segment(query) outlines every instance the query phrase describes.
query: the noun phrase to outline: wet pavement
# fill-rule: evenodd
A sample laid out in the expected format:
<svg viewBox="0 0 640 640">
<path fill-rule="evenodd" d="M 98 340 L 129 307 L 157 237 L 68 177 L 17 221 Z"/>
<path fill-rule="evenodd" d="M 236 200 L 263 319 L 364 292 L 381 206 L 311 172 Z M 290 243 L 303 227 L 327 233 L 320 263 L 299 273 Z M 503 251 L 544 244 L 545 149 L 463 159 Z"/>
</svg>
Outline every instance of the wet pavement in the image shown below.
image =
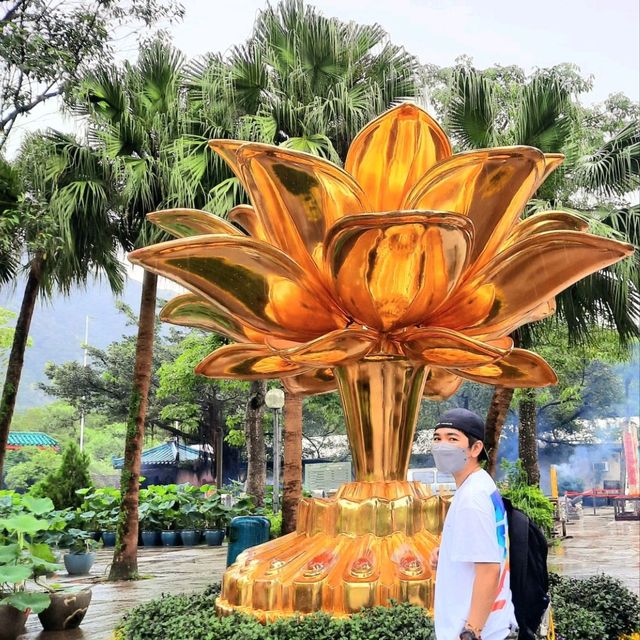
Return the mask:
<svg viewBox="0 0 640 640">
<path fill-rule="evenodd" d="M 226 558 L 226 545 L 222 547 L 164 548 L 140 549 L 138 559 L 139 573 L 146 578 L 133 582 L 109 583 L 105 581 L 113 549 L 100 550 L 90 576 L 70 578 L 64 571 L 50 582 L 69 584 L 84 584 L 93 586 L 93 598 L 80 629 L 62 632 L 44 632 L 36 615 L 30 615 L 25 632 L 18 640 L 112 640 L 113 631 L 125 612 L 136 605 L 158 597 L 163 593 L 172 594 L 203 590 L 209 584 L 220 581 L 225 568 Z"/>
<path fill-rule="evenodd" d="M 82 625 L 78 630 L 63 632 L 42 632 L 37 615 L 30 616 L 26 632 L 18 640 L 112 640 L 114 629 L 124 613 L 136 605 L 158 597 L 163 593 L 172 594 L 201 590 L 211 583 L 220 581 L 225 567 L 226 547 L 214 547 L 139 549 L 139 573 L 146 578 L 135 582 L 107 583 L 105 579 L 112 553 L 109 549 L 100 551 L 90 577 L 70 579 L 63 573 L 51 582 L 93 585 L 93 599 Z M 567 525 L 567 539 L 550 550 L 549 561 L 550 569 L 564 575 L 583 577 L 603 572 L 619 578 L 631 589 L 640 595 L 640 521 L 615 522 L 612 508 L 599 508 L 596 516 L 587 508 L 582 519 Z"/>
<path fill-rule="evenodd" d="M 613 507 L 598 507 L 596 516 L 591 507 L 585 507 L 582 519 L 567 523 L 567 537 L 561 544 L 550 549 L 549 558 L 549 569 L 558 573 L 573 577 L 584 577 L 600 573 L 608 574 L 618 578 L 635 593 L 640 595 L 640 521 L 614 521 Z"/>
</svg>

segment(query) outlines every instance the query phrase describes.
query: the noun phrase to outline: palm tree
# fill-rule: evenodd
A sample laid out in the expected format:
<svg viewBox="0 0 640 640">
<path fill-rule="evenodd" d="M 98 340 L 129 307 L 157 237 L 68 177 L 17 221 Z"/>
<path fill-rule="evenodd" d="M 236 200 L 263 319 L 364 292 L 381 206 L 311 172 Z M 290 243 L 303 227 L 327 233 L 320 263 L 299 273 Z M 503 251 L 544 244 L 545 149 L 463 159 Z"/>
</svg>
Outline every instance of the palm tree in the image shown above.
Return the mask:
<svg viewBox="0 0 640 640">
<path fill-rule="evenodd" d="M 506 89 L 499 79 L 462 65 L 451 74 L 450 96 L 445 107 L 446 125 L 461 148 L 466 149 L 515 144 L 536 146 L 546 153 L 566 152 L 567 157 L 564 167 L 543 184 L 525 212 L 525 216 L 544 209 L 561 208 L 563 200 L 570 194 L 568 177 L 573 177 L 573 185 L 582 177 L 579 185 L 593 194 L 607 172 L 612 185 L 619 176 L 623 190 L 633 182 L 633 171 L 637 166 L 637 139 L 627 128 L 619 141 L 612 140 L 590 159 L 581 159 L 576 150 L 579 134 L 579 110 L 571 98 L 576 84 L 559 69 L 542 70 L 527 82 L 515 83 Z M 570 288 L 556 298 L 557 318 L 568 325 L 570 341 L 585 340 L 590 327 L 603 322 L 615 327 L 622 342 L 637 334 L 638 293 L 629 276 L 633 263 L 631 259 L 593 275 Z M 539 478 L 535 418 L 535 390 L 523 390 L 520 399 L 520 420 L 519 439 L 520 451 L 531 483 L 536 484 Z M 487 415 L 485 445 L 489 453 L 489 471 L 495 475 L 500 435 L 513 397 L 513 390 L 496 386 Z M 582 211 L 597 231 L 637 241 L 638 219 L 629 208 L 598 216 L 590 210 Z M 535 330 L 524 326 L 513 338 L 521 346 L 530 348 L 535 339 Z M 619 186 L 610 186 L 608 193 L 620 195 Z"/>
<path fill-rule="evenodd" d="M 159 39 L 141 49 L 137 65 L 106 66 L 89 73 L 83 80 L 73 105 L 76 112 L 88 116 L 92 137 L 115 174 L 120 190 L 119 236 L 122 247 L 127 251 L 159 240 L 146 219 L 146 214 L 181 200 L 182 196 L 174 190 L 176 186 L 171 177 L 173 166 L 171 147 L 185 132 L 185 107 L 181 87 L 184 59 L 179 52 Z M 110 572 L 111 580 L 133 579 L 137 578 L 137 562 L 139 479 L 152 361 L 157 285 L 157 277 L 146 270 L 143 277 L 135 361 L 121 481 L 122 496 L 116 546 Z"/>
<path fill-rule="evenodd" d="M 92 275 L 105 276 L 115 294 L 123 287 L 123 269 L 117 258 L 117 243 L 110 205 L 113 201 L 113 183 L 110 171 L 102 165 L 99 157 L 72 137 L 53 133 L 32 135 L 23 145 L 17 164 L 22 194 L 11 213 L 17 221 L 12 239 L 16 247 L 16 255 L 26 255 L 26 283 L 14 333 L 0 405 L 0 478 L 2 473 L 8 437 L 21 377 L 25 350 L 35 305 L 39 297 L 49 298 L 54 292 L 69 293 L 74 286 L 84 286 Z M 7 273 L 15 272 L 15 259 Z"/>
<path fill-rule="evenodd" d="M 271 143 L 319 155 L 339 163 L 344 160 L 350 143 L 363 126 L 401 98 L 417 96 L 418 63 L 415 58 L 389 41 L 388 34 L 378 25 L 360 25 L 326 17 L 300 0 L 286 0 L 275 6 L 269 6 L 258 14 L 252 36 L 244 46 L 234 48 L 228 57 L 213 56 L 192 67 L 189 90 L 205 131 L 187 138 L 183 147 L 183 173 L 193 188 L 194 200 L 217 213 L 224 214 L 235 204 L 242 202 L 243 195 L 235 177 L 219 182 L 219 159 L 197 152 L 205 148 L 206 137 L 227 137 Z M 302 396 L 288 389 L 284 423 L 283 505 L 283 533 L 296 528 L 297 506 L 302 493 Z M 207 183 L 202 177 L 216 176 L 216 181 Z"/>
</svg>

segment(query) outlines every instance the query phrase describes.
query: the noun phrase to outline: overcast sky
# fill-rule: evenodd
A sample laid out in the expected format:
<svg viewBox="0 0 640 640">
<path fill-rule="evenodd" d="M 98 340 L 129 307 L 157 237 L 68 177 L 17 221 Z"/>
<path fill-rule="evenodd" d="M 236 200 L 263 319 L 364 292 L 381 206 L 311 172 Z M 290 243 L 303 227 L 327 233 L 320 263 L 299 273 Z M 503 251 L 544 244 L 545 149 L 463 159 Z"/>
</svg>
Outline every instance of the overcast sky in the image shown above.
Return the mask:
<svg viewBox="0 0 640 640">
<path fill-rule="evenodd" d="M 447 66 L 453 64 L 457 57 L 464 54 L 471 56 L 476 66 L 482 68 L 496 64 L 522 66 L 528 71 L 567 62 L 576 63 L 584 75 L 594 75 L 594 90 L 583 99 L 586 103 L 601 102 L 611 93 L 621 91 L 635 100 L 640 100 L 640 2 L 636 0 L 537 0 L 533 2 L 518 0 L 317 0 L 313 3 L 327 15 L 364 23 L 378 22 L 388 31 L 393 41 L 419 57 L 421 62 Z M 176 45 L 190 57 L 213 51 L 224 51 L 233 45 L 243 42 L 250 34 L 256 12 L 266 4 L 264 0 L 183 0 L 186 11 L 184 22 L 170 27 Z M 38 111 L 29 123 L 22 122 L 18 130 L 52 126 L 69 130 L 73 128 L 73 121 L 61 119 L 52 103 Z M 135 56 L 135 47 L 127 47 L 121 54 Z M 13 137 L 10 154 L 19 142 L 19 134 Z"/>
</svg>

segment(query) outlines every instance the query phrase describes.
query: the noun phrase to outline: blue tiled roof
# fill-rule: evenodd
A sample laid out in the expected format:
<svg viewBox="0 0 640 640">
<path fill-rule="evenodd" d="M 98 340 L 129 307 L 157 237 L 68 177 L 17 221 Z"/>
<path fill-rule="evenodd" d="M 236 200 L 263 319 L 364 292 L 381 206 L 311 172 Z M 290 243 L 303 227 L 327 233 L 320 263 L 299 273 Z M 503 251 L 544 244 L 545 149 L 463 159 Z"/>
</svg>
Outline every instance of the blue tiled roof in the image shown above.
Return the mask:
<svg viewBox="0 0 640 640">
<path fill-rule="evenodd" d="M 149 465 L 167 465 L 175 463 L 177 461 L 192 461 L 197 460 L 200 456 L 200 451 L 195 447 L 193 447 L 172 441 L 143 451 L 141 461 L 142 466 Z M 124 458 L 114 458 L 112 460 L 112 464 L 115 469 L 120 469 L 123 465 Z"/>
<path fill-rule="evenodd" d="M 9 432 L 8 441 L 8 447 L 27 447 L 31 446 L 42 447 L 59 447 L 59 442 L 47 434 L 40 432 Z"/>
</svg>

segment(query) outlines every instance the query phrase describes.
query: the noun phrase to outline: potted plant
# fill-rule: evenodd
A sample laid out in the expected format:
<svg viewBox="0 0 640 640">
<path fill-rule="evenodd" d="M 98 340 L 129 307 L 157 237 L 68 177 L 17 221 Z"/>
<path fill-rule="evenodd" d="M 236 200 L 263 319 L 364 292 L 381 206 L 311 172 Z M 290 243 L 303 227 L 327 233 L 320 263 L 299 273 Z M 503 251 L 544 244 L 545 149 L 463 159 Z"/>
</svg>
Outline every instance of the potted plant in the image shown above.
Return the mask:
<svg viewBox="0 0 640 640">
<path fill-rule="evenodd" d="M 160 542 L 160 528 L 161 524 L 156 511 L 156 505 L 151 501 L 141 502 L 138 509 L 142 543 L 145 546 L 157 546 Z"/>
<path fill-rule="evenodd" d="M 37 615 L 45 631 L 62 631 L 77 628 L 81 623 L 85 616 L 92 598 L 92 591 L 90 587 L 78 586 L 63 587 L 58 585 L 52 585 L 48 594 L 51 601 L 49 606 Z"/>
<path fill-rule="evenodd" d="M 158 514 L 162 529 L 161 532 L 161 541 L 164 546 L 177 546 L 179 542 L 179 534 L 175 529 L 179 513 L 175 506 L 177 501 L 170 499 L 158 503 Z"/>
<path fill-rule="evenodd" d="M 200 505 L 201 516 L 204 523 L 204 535 L 207 545 L 212 546 L 220 546 L 224 540 L 226 528 L 230 520 L 231 510 L 223 505 L 220 494 L 214 493 L 204 497 Z"/>
<path fill-rule="evenodd" d="M 93 532 L 99 532 L 105 546 L 111 547 L 115 545 L 116 536 L 115 531 L 119 515 L 120 493 L 118 489 L 111 487 L 103 487 L 95 489 L 83 489 L 78 492 L 85 492 L 85 507 L 81 512 L 81 518 L 86 524 L 82 527 Z"/>
<path fill-rule="evenodd" d="M 53 554 L 48 544 L 37 541 L 38 535 L 49 528 L 49 522 L 44 518 L 37 517 L 53 510 L 53 504 L 49 498 L 37 499 L 25 495 L 23 502 L 27 512 L 19 513 L 0 520 L 0 640 L 15 640 L 22 632 L 29 612 L 40 613 L 50 605 L 51 599 L 48 592 L 28 590 L 27 586 L 29 582 L 48 591 L 46 587 L 37 582 L 38 578 L 61 568 L 55 563 Z"/>
<path fill-rule="evenodd" d="M 69 575 L 84 575 L 88 574 L 95 561 L 96 556 L 95 551 L 99 545 L 90 532 L 75 528 L 69 528 L 60 538 L 59 545 L 69 551 L 63 557 L 63 561 Z"/>
<path fill-rule="evenodd" d="M 179 508 L 178 523 L 180 527 L 180 534 L 182 542 L 184 546 L 194 546 L 198 544 L 201 536 L 201 532 L 200 528 L 202 521 L 199 506 L 194 502 L 190 502 L 184 501 Z"/>
</svg>

